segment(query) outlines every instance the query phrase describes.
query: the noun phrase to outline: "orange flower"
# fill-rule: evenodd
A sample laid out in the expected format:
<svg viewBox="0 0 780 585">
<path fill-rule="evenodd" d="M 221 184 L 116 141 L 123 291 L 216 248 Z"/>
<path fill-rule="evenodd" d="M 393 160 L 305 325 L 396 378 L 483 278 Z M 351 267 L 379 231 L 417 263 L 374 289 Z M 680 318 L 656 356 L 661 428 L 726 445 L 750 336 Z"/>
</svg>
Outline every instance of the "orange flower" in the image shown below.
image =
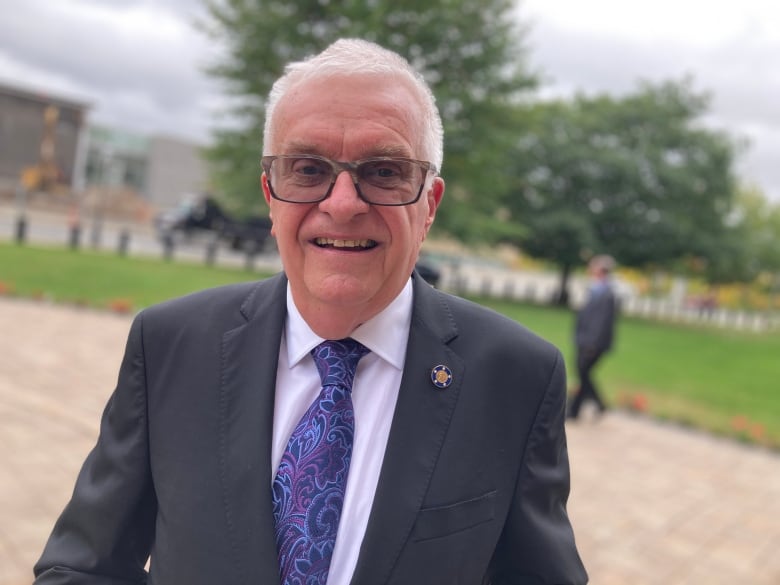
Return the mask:
<svg viewBox="0 0 780 585">
<path fill-rule="evenodd" d="M 638 412 L 645 412 L 648 410 L 649 402 L 646 396 L 642 394 L 635 394 L 631 400 L 631 408 Z"/>
<path fill-rule="evenodd" d="M 109 309 L 117 313 L 126 314 L 130 312 L 133 308 L 133 304 L 132 300 L 125 298 L 117 298 L 109 300 L 108 305 Z"/>
<path fill-rule="evenodd" d="M 748 431 L 749 436 L 755 441 L 759 442 L 764 440 L 766 433 L 764 426 L 758 423 L 753 423 L 750 427 Z"/>
<path fill-rule="evenodd" d="M 731 420 L 731 426 L 734 431 L 738 432 L 742 432 L 746 431 L 749 425 L 749 422 L 746 416 L 742 415 L 735 415 Z"/>
</svg>

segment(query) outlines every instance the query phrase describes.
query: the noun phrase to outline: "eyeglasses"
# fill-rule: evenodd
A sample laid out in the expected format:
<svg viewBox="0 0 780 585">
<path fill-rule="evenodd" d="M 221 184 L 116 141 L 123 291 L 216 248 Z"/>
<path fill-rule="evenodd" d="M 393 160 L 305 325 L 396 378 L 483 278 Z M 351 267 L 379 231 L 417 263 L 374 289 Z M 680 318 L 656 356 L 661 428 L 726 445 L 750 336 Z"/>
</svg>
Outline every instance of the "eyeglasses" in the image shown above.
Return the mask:
<svg viewBox="0 0 780 585">
<path fill-rule="evenodd" d="M 370 204 L 385 206 L 402 206 L 414 203 L 420 198 L 428 173 L 436 173 L 436 167 L 430 162 L 398 157 L 373 157 L 351 162 L 334 161 L 317 155 L 292 154 L 262 157 L 261 163 L 266 175 L 271 196 L 277 200 L 293 203 L 314 203 L 322 201 L 329 197 L 340 172 L 349 172 L 360 198 Z"/>
</svg>

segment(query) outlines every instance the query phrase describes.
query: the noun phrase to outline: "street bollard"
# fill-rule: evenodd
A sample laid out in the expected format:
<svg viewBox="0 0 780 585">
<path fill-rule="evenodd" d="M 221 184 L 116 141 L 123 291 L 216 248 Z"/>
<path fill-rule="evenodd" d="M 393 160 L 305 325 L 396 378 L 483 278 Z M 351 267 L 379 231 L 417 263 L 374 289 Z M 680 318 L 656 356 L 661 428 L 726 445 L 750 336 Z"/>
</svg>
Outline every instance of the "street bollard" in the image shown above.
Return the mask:
<svg viewBox="0 0 780 585">
<path fill-rule="evenodd" d="M 172 260 L 174 251 L 174 240 L 173 235 L 169 230 L 163 234 L 162 238 L 163 252 L 163 256 L 164 260 L 168 261 Z"/>
<path fill-rule="evenodd" d="M 25 215 L 20 215 L 17 219 L 16 225 L 15 240 L 17 244 L 22 244 L 25 242 L 27 233 L 27 221 Z"/>
<path fill-rule="evenodd" d="M 119 234 L 118 247 L 118 254 L 123 257 L 127 255 L 129 247 L 130 239 L 130 233 L 128 229 L 122 229 Z"/>
</svg>

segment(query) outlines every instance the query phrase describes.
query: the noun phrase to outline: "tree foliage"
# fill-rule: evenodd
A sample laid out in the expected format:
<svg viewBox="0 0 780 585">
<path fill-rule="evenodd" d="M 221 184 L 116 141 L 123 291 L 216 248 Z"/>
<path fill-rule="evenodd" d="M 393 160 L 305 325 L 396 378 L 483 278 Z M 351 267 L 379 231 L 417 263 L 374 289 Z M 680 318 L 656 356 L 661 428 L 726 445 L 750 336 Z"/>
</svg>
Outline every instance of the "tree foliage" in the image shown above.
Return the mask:
<svg viewBox="0 0 780 585">
<path fill-rule="evenodd" d="M 607 95 L 577 96 L 572 100 L 537 103 L 521 113 L 528 126 L 515 148 L 514 187 L 500 205 L 509 221 L 523 224 L 526 233 L 513 242 L 533 256 L 550 260 L 560 266 L 564 277 L 561 288 L 565 291 L 568 272 L 596 253 L 609 253 L 626 266 L 666 265 L 688 254 L 708 258 L 716 253 L 734 197 L 735 183 L 732 170 L 735 146 L 726 135 L 698 123 L 708 106 L 708 96 L 693 92 L 689 81 L 642 84 L 636 92 L 619 98 Z"/>
<path fill-rule="evenodd" d="M 764 273 L 772 280 L 780 279 L 780 205 L 770 203 L 763 194 L 755 190 L 745 189 L 738 192 L 734 207 L 727 217 L 725 230 L 718 242 L 716 253 L 711 255 L 705 264 L 703 274 L 708 281 L 714 284 L 737 282 L 751 282 Z"/>
<path fill-rule="evenodd" d="M 274 80 L 280 76 L 286 63 L 317 52 L 340 37 L 358 37 L 376 42 L 405 56 L 426 78 L 435 92 L 445 127 L 445 164 L 448 193 L 468 206 L 480 207 L 479 194 L 484 188 L 496 188 L 496 177 L 502 177 L 507 150 L 516 133 L 506 123 L 518 95 L 535 84 L 535 78 L 526 72 L 522 32 L 517 25 L 514 2 L 510 0 L 432 0 L 422 3 L 405 0 L 381 0 L 334 2 L 326 0 L 207 0 L 208 21 L 201 24 L 204 31 L 224 48 L 222 60 L 210 67 L 210 73 L 222 80 L 235 105 L 232 113 L 238 123 L 215 134 L 215 145 L 209 152 L 215 185 L 235 205 L 246 210 L 258 200 L 259 157 L 261 146 L 265 99 Z M 437 222 L 449 231 L 466 235 L 471 225 L 469 212 L 463 211 L 463 206 L 445 205 Z"/>
</svg>

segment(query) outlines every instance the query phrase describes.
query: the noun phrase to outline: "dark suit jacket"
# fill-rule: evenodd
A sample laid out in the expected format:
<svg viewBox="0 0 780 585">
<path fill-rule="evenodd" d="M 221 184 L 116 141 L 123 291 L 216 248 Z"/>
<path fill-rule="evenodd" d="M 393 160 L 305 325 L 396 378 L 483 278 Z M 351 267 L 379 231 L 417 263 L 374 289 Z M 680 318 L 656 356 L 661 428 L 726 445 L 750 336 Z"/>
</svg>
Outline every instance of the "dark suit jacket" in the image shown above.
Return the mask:
<svg viewBox="0 0 780 585">
<path fill-rule="evenodd" d="M 279 581 L 271 498 L 271 442 L 276 367 L 286 311 L 284 275 L 265 280 L 202 292 L 144 310 L 133 322 L 116 389 L 105 410 L 98 442 L 83 466 L 73 496 L 56 525 L 36 569 L 37 584 L 124 584 L 149 582 L 160 585 L 276 585 Z M 564 506 L 569 493 L 569 470 L 564 430 L 564 364 L 558 351 L 517 324 L 490 311 L 431 288 L 415 275 L 413 315 L 405 369 L 375 499 L 352 584 L 581 584 L 587 581 Z M 431 369 L 441 363 L 452 369 L 453 383 L 442 391 L 431 384 Z M 143 568 L 151 553 L 149 578 Z"/>
<path fill-rule="evenodd" d="M 606 285 L 590 295 L 577 314 L 575 329 L 575 342 L 579 352 L 585 352 L 591 355 L 598 355 L 609 350 L 613 344 L 614 330 L 618 307 L 616 297 L 611 287 Z"/>
</svg>

